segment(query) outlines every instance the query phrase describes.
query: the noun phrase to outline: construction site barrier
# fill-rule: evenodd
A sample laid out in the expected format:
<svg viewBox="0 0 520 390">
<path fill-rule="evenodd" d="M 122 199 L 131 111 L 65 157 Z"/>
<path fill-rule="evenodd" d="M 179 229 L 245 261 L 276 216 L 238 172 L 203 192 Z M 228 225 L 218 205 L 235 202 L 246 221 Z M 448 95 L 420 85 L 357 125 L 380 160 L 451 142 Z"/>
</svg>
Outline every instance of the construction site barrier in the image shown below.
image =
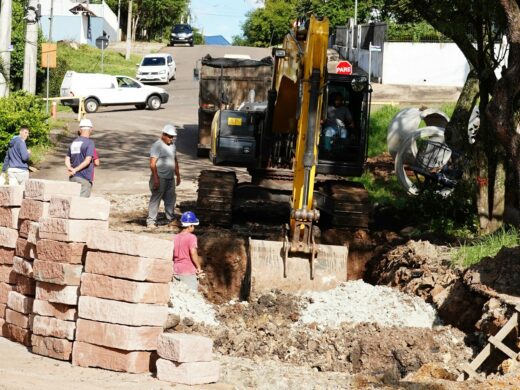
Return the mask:
<svg viewBox="0 0 520 390">
<path fill-rule="evenodd" d="M 77 116 L 76 120 L 79 121 L 85 117 L 86 113 L 84 104 L 85 98 L 80 96 L 81 97 L 74 97 L 75 99 L 79 99 L 79 104 Z M 53 111 L 56 103 L 57 102 L 63 100 L 68 100 L 72 98 L 70 97 L 55 97 L 51 98 L 41 98 L 46 101 L 51 101 L 54 107 L 52 108 L 51 109 L 51 115 L 53 118 L 57 117 L 52 115 L 52 109 Z"/>
</svg>

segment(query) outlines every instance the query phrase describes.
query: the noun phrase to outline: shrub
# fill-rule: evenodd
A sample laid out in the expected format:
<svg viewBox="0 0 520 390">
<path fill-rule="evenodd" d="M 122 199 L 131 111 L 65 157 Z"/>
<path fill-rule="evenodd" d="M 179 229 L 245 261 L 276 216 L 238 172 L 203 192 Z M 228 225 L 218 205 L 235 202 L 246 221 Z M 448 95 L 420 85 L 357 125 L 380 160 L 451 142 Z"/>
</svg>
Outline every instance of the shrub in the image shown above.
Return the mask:
<svg viewBox="0 0 520 390">
<path fill-rule="evenodd" d="M 27 142 L 28 146 L 39 145 L 44 145 L 49 143 L 49 132 L 50 128 L 47 122 L 48 116 L 45 112 L 45 102 L 39 98 L 27 93 L 24 91 L 18 91 L 5 98 L 0 98 L 0 157 L 2 161 L 5 155 L 9 142 L 14 135 L 17 135 L 21 126 L 27 126 L 30 130 L 30 136 Z"/>
</svg>

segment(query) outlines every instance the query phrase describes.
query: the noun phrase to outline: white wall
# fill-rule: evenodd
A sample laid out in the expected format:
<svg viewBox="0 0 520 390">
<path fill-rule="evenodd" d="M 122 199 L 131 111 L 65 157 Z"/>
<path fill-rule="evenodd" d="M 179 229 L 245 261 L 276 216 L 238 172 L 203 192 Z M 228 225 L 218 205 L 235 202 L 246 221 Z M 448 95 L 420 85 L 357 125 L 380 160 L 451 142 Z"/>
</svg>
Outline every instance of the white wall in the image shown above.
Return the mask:
<svg viewBox="0 0 520 390">
<path fill-rule="evenodd" d="M 384 60 L 382 66 L 382 83 L 389 84 L 423 85 L 446 86 L 463 86 L 467 75 L 469 71 L 469 66 L 464 56 L 455 43 L 423 43 L 401 42 L 385 42 L 383 50 L 384 56 Z M 362 66 L 366 71 L 367 67 Z M 372 66 L 374 69 L 374 62 Z"/>
</svg>

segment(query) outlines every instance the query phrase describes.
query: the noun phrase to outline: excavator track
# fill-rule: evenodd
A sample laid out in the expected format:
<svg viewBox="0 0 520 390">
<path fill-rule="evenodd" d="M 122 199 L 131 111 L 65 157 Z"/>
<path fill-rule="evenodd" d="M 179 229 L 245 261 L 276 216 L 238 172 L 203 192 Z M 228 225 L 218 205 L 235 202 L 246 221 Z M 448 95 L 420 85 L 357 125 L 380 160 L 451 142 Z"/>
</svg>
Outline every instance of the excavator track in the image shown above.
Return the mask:
<svg viewBox="0 0 520 390">
<path fill-rule="evenodd" d="M 228 172 L 212 170 L 202 170 L 198 182 L 197 214 L 201 222 L 205 224 L 210 224 L 228 227 L 232 225 L 233 217 L 233 197 L 235 186 L 237 182 L 236 174 L 233 172 Z"/>
</svg>

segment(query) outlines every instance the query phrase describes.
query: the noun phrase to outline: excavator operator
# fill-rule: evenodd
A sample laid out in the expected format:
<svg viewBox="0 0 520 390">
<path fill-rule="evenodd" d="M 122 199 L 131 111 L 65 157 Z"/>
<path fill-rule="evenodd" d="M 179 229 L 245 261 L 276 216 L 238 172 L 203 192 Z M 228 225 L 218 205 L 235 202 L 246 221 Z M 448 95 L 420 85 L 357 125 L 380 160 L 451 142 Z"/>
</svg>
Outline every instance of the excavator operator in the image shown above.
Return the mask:
<svg viewBox="0 0 520 390">
<path fill-rule="evenodd" d="M 344 144 L 347 140 L 354 127 L 354 123 L 352 115 L 349 109 L 343 100 L 342 94 L 338 92 L 332 92 L 329 98 L 329 102 L 332 102 L 327 109 L 327 117 L 323 129 L 324 140 L 323 145 L 323 149 L 327 152 L 332 152 L 333 149 L 337 149 L 339 145 Z"/>
</svg>

